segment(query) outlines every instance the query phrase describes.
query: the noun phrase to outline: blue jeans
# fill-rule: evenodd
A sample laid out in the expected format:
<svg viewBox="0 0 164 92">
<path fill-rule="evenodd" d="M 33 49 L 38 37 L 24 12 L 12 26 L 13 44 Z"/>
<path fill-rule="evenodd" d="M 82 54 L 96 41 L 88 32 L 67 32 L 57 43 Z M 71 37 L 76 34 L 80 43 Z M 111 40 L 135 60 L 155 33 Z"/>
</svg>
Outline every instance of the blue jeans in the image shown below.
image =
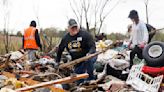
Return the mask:
<svg viewBox="0 0 164 92">
<path fill-rule="evenodd" d="M 31 61 L 35 60 L 36 58 L 35 54 L 37 50 L 27 50 L 28 52 L 28 59 Z"/>
<path fill-rule="evenodd" d="M 77 84 L 79 84 L 85 81 L 86 80 L 86 81 L 90 80 L 94 80 L 95 78 L 95 77 L 93 73 L 94 69 L 94 64 L 96 61 L 97 57 L 94 57 L 86 61 L 81 63 L 75 67 L 75 73 L 78 74 L 88 73 L 89 75 L 90 76 L 86 79 L 81 79 L 78 81 L 77 80 Z"/>
</svg>

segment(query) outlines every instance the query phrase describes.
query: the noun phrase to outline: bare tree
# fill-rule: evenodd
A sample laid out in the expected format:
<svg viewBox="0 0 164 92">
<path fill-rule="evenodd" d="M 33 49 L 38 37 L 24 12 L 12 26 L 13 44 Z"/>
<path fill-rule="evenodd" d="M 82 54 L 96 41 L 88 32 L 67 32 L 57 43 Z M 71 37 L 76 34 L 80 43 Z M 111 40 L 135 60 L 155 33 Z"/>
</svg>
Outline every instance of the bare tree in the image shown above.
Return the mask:
<svg viewBox="0 0 164 92">
<path fill-rule="evenodd" d="M 111 1 L 114 1 L 112 0 L 70 0 L 70 5 L 72 10 L 76 17 L 79 23 L 79 19 L 80 21 L 80 26 L 82 26 L 82 19 L 86 20 L 85 21 L 86 27 L 88 31 L 90 30 L 91 26 L 93 26 L 94 32 L 95 35 L 100 33 L 102 27 L 104 22 L 107 17 L 111 12 L 118 4 L 120 0 L 117 0 L 116 4 L 113 4 L 115 5 L 111 7 L 110 4 Z"/>
<path fill-rule="evenodd" d="M 121 1 L 119 0 L 113 5 L 115 6 L 111 6 L 113 7 L 107 11 L 109 12 L 105 13 L 104 12 L 104 8 L 108 6 L 109 0 L 106 0 L 102 7 L 101 8 L 102 13 L 101 11 L 99 15 L 100 15 L 100 24 L 98 28 L 98 35 L 100 33 L 102 26 L 104 22 L 107 17 L 115 8 L 119 3 Z"/>
<path fill-rule="evenodd" d="M 33 8 L 36 19 L 37 19 L 38 29 L 40 32 L 41 39 L 43 44 L 43 50 L 46 51 L 47 50 L 46 47 L 47 49 L 50 45 L 50 44 L 49 40 L 47 36 L 42 29 L 40 25 L 39 12 L 39 0 L 35 0 L 35 2 L 33 2 Z"/>
<path fill-rule="evenodd" d="M 89 7 L 90 9 L 91 0 L 88 0 L 88 3 L 87 0 L 82 0 L 82 6 L 84 11 L 86 24 L 87 31 L 89 31 L 90 27 L 89 29 L 88 15 Z"/>
<path fill-rule="evenodd" d="M 87 30 L 88 32 L 90 28 L 90 23 L 89 18 L 90 20 L 91 14 L 90 13 L 92 7 L 91 6 L 91 1 L 93 0 L 70 0 L 70 5 L 72 10 L 75 15 L 78 22 L 81 28 L 82 24 L 84 18 L 85 22 L 85 23 Z"/>
<path fill-rule="evenodd" d="M 4 40 L 5 50 L 7 54 L 9 51 L 9 31 L 8 33 L 9 29 L 9 21 L 10 9 L 9 5 L 10 6 L 9 4 L 9 0 L 3 0 L 2 3 L 3 7 L 4 19 L 4 28 L 3 29 L 5 37 Z"/>
<path fill-rule="evenodd" d="M 146 18 L 147 24 L 149 24 L 149 20 L 148 11 L 148 6 L 149 0 L 145 0 L 145 4 L 146 12 Z"/>
<path fill-rule="evenodd" d="M 80 0 L 80 4 L 76 1 L 78 0 L 71 0 L 73 1 L 70 0 L 70 5 L 72 10 L 75 15 L 78 22 L 81 28 L 82 24 L 82 20 L 83 16 L 82 18 L 83 14 L 83 7 L 81 3 L 82 3 L 82 0 Z"/>
</svg>

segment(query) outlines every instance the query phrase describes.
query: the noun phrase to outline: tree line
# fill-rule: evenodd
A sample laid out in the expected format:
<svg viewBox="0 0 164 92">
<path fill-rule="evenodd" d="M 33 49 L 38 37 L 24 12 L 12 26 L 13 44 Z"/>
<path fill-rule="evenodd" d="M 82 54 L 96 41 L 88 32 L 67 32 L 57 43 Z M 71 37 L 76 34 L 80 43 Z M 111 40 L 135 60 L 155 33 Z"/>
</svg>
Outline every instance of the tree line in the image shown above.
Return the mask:
<svg viewBox="0 0 164 92">
<path fill-rule="evenodd" d="M 49 50 L 58 45 L 62 37 L 67 33 L 67 29 L 63 30 L 58 29 L 54 27 L 50 27 L 50 28 L 41 29 L 46 36 L 48 40 L 47 39 L 48 43 L 48 47 L 50 48 L 48 48 Z M 9 33 L 8 42 L 8 51 L 13 51 L 20 49 L 22 46 L 22 35 L 23 37 L 22 31 L 19 31 L 15 34 L 13 34 Z M 114 41 L 118 40 L 122 40 L 127 39 L 129 38 L 127 34 L 115 33 L 109 33 L 111 34 L 106 34 L 108 40 L 109 39 Z M 0 52 L 1 50 L 0 54 L 3 54 L 8 53 L 8 52 L 7 53 L 5 47 L 4 43 L 5 35 L 4 31 L 0 31 L 0 40 L 1 38 L 0 45 Z M 164 42 L 164 31 L 163 33 L 164 29 L 163 31 L 160 31 L 156 32 L 155 36 L 153 37 L 152 41 L 160 41 Z M 91 33 L 93 36 L 94 38 L 95 36 L 96 35 L 92 34 L 92 31 L 91 31 Z M 47 47 L 42 46 L 46 49 Z M 91 29 L 89 30 L 93 30 Z"/>
</svg>

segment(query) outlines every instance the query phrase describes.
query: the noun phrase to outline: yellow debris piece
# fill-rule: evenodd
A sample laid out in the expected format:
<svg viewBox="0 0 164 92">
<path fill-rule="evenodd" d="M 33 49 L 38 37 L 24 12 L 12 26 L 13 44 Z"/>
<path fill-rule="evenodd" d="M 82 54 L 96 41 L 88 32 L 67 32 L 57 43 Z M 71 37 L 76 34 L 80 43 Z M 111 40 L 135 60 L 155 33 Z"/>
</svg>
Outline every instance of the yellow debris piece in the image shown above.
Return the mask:
<svg viewBox="0 0 164 92">
<path fill-rule="evenodd" d="M 108 47 L 105 43 L 105 42 L 101 40 L 97 43 L 96 48 L 102 50 L 106 48 L 107 47 Z"/>
<path fill-rule="evenodd" d="M 18 79 L 12 78 L 10 78 L 4 82 L 6 83 L 4 84 L 9 85 L 13 85 L 15 89 L 20 88 L 25 86 L 25 83 L 17 80 Z"/>
</svg>

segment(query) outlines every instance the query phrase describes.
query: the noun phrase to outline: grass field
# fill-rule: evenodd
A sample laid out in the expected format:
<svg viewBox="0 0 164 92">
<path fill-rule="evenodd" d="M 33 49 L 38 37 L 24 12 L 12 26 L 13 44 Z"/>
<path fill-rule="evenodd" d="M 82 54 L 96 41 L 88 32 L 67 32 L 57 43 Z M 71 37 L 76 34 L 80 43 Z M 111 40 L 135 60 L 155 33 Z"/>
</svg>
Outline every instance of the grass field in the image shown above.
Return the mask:
<svg viewBox="0 0 164 92">
<path fill-rule="evenodd" d="M 9 44 L 10 42 L 9 47 L 9 51 L 14 51 L 19 50 L 22 46 L 22 37 L 13 36 L 9 36 Z M 162 31 L 156 33 L 152 40 L 153 41 L 160 41 L 164 42 L 164 30 L 160 30 Z M 0 34 L 0 55 L 2 55 L 6 53 L 5 49 L 4 40 L 4 36 Z M 57 47 L 60 42 L 61 38 L 59 37 L 53 37 L 52 40 L 52 42 L 48 36 L 49 40 L 50 43 L 51 41 L 51 48 L 55 47 L 56 45 Z M 45 47 L 45 44 L 42 42 L 41 42 L 43 46 L 41 47 Z"/>
<path fill-rule="evenodd" d="M 22 49 L 22 37 L 13 36 L 9 36 L 9 51 L 15 51 L 20 49 L 21 47 Z M 5 48 L 4 40 L 4 36 L 0 34 L 0 55 L 2 55 L 6 53 Z M 58 45 L 60 41 L 60 38 L 56 37 L 53 37 L 52 40 L 51 44 L 52 46 L 53 47 Z M 42 42 L 41 42 L 43 46 L 43 48 L 45 44 Z"/>
<path fill-rule="evenodd" d="M 9 51 L 13 51 L 18 50 L 21 48 L 22 42 L 22 38 L 20 37 L 13 36 L 9 36 Z M 0 35 L 0 55 L 2 55 L 6 53 L 5 48 L 5 44 L 4 39 L 5 39 L 3 35 Z"/>
</svg>

